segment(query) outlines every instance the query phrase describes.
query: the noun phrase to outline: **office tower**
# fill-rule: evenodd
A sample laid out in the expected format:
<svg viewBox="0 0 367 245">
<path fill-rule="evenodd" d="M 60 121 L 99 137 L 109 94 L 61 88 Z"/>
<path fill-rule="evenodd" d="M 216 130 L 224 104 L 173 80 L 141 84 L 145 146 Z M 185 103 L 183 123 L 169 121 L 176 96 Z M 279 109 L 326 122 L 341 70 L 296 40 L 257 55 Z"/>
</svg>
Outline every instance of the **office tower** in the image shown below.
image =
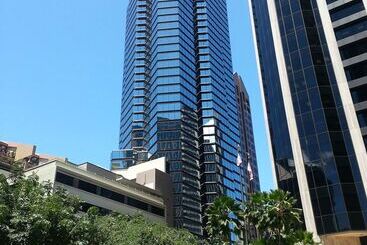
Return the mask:
<svg viewBox="0 0 367 245">
<path fill-rule="evenodd" d="M 236 87 L 237 100 L 238 104 L 239 129 L 240 131 L 240 151 L 241 157 L 244 163 L 242 166 L 243 175 L 243 183 L 246 183 L 246 187 L 245 194 L 260 191 L 260 184 L 258 170 L 254 139 L 253 130 L 250 102 L 249 96 L 242 80 L 242 79 L 238 73 L 234 73 L 234 79 Z M 250 177 L 250 173 L 248 173 L 248 164 L 250 164 L 252 172 L 253 178 L 251 181 Z"/>
<path fill-rule="evenodd" d="M 360 1 L 290 0 L 251 0 L 250 5 L 258 55 L 259 71 L 263 95 L 274 169 L 278 187 L 292 192 L 300 201 L 303 211 L 306 228 L 316 234 L 327 244 L 360 244 L 366 235 L 367 213 L 366 189 L 367 185 L 367 155 L 357 117 L 357 112 L 362 132 L 364 128 L 364 117 L 358 112 L 362 105 L 358 101 L 363 101 L 364 92 L 354 92 L 355 107 L 348 87 L 359 89 L 367 82 L 363 48 L 367 44 L 362 41 L 366 34 L 366 1 Z"/>
<path fill-rule="evenodd" d="M 174 190 L 174 222 L 176 227 L 186 228 L 195 234 L 203 235 L 202 211 L 219 195 L 223 194 L 242 201 L 240 171 L 236 165 L 237 147 L 239 143 L 239 135 L 235 86 L 233 80 L 226 4 L 226 0 L 205 1 L 201 0 L 173 0 L 169 1 L 155 0 L 131 0 L 128 5 L 126 30 L 124 76 L 122 99 L 119 149 L 130 149 L 134 152 L 147 151 L 152 159 L 165 156 L 168 163 L 167 169 L 171 176 Z M 122 155 L 117 160 L 126 158 Z M 119 162 L 123 166 L 127 164 Z"/>
</svg>

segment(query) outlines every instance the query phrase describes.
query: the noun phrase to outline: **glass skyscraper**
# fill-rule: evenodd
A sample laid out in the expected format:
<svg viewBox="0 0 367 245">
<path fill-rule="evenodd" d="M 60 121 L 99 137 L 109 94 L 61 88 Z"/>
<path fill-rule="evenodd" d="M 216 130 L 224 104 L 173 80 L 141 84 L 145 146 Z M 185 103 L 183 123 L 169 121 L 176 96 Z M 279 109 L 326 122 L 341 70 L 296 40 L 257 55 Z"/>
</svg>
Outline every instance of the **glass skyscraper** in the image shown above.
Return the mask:
<svg viewBox="0 0 367 245">
<path fill-rule="evenodd" d="M 277 180 L 278 187 L 292 192 L 299 200 L 299 204 L 303 209 L 306 228 L 322 239 L 325 244 L 361 244 L 367 235 L 367 155 L 363 140 L 365 136 L 365 106 L 366 95 L 364 87 L 367 83 L 366 50 L 367 17 L 365 0 L 249 0 L 253 21 L 263 101 L 266 111 L 265 115 L 267 123 L 275 176 Z"/>
<path fill-rule="evenodd" d="M 238 73 L 234 73 L 234 81 L 235 81 L 238 106 L 239 127 L 240 131 L 240 152 L 243 162 L 244 162 L 242 166 L 243 170 L 243 174 L 242 177 L 244 178 L 243 182 L 247 184 L 247 192 L 243 192 L 246 194 L 260 191 L 260 187 L 259 174 L 256 154 L 254 137 L 253 130 L 252 118 L 249 94 L 248 94 L 241 77 Z M 254 179 L 250 180 L 250 173 L 248 173 L 248 164 L 250 164 L 252 171 Z"/>
<path fill-rule="evenodd" d="M 173 181 L 175 226 L 185 228 L 198 235 L 203 235 L 203 213 L 208 205 L 219 195 L 227 195 L 239 201 L 243 198 L 241 194 L 244 188 L 241 184 L 240 168 L 236 166 L 237 146 L 240 142 L 235 85 L 233 80 L 227 14 L 226 0 L 130 0 L 127 13 L 124 72 L 120 130 L 120 149 L 129 149 L 120 158 L 125 159 L 127 153 L 132 156 L 137 152 L 146 152 L 152 158 L 165 156 L 168 162 L 168 169 Z M 117 169 L 120 162 L 124 168 L 129 165 L 120 161 L 116 161 L 113 166 Z"/>
</svg>

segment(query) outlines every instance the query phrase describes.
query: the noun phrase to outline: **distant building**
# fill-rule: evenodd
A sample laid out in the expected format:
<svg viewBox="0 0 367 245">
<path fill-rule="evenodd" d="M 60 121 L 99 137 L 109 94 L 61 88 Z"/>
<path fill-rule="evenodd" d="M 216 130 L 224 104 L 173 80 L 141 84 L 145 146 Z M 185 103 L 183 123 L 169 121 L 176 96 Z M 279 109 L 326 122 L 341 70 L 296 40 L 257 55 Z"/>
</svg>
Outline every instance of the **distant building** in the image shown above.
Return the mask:
<svg viewBox="0 0 367 245">
<path fill-rule="evenodd" d="M 148 161 L 149 157 L 147 151 L 138 151 L 134 149 L 124 149 L 122 150 L 116 150 L 112 151 L 111 156 L 111 170 L 118 170 L 125 169 L 140 163 Z"/>
<path fill-rule="evenodd" d="M 36 153 L 36 146 L 27 144 L 16 143 L 12 142 L 0 141 L 0 169 L 8 171 L 10 170 L 11 166 L 14 162 L 18 162 L 22 163 L 25 169 L 56 159 L 62 161 L 67 161 L 67 158 L 58 157 L 45 154 L 40 154 Z"/>
<path fill-rule="evenodd" d="M 243 163 L 242 164 L 243 175 L 244 181 L 243 179 L 245 189 L 244 193 L 260 191 L 260 185 L 258 168 L 256 154 L 253 130 L 251 109 L 249 96 L 243 82 L 241 77 L 236 73 L 234 75 L 234 79 L 236 87 L 236 91 L 238 106 L 239 127 L 240 133 L 240 151 Z M 253 174 L 254 179 L 250 182 L 248 170 L 247 172 L 248 163 L 250 163 Z"/>
<path fill-rule="evenodd" d="M 253 131 L 252 116 L 249 96 L 242 80 L 238 73 L 234 73 L 234 78 L 236 89 L 236 93 L 238 105 L 239 128 L 240 134 L 240 146 L 239 153 L 241 154 L 242 162 L 242 186 L 245 187 L 243 191 L 244 197 L 242 198 L 247 200 L 249 193 L 254 193 L 260 191 L 260 184 L 258 167 L 255 146 Z M 246 230 L 246 237 L 252 239 L 256 239 L 257 235 L 256 230 L 254 226 L 248 226 Z M 250 180 L 250 174 L 248 171 L 248 164 L 250 164 L 252 170 L 253 178 L 254 179 Z"/>
<path fill-rule="evenodd" d="M 9 151 L 8 143 L 7 145 L 5 142 L 0 142 L 0 174 L 8 175 L 11 168 L 11 165 L 14 160 L 15 156 L 15 152 Z"/>
</svg>

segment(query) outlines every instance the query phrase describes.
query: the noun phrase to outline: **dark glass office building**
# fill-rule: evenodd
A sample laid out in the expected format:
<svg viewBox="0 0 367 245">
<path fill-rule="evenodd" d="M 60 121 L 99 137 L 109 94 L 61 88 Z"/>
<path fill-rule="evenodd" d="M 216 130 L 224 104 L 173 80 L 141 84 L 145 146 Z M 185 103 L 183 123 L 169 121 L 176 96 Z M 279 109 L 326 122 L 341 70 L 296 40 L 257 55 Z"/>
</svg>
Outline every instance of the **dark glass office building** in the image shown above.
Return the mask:
<svg viewBox="0 0 367 245">
<path fill-rule="evenodd" d="M 255 144 L 253 130 L 251 108 L 250 103 L 250 99 L 245 86 L 241 77 L 238 73 L 234 73 L 234 79 L 236 87 L 237 100 L 238 104 L 239 130 L 240 128 L 240 151 L 241 157 L 243 161 L 242 169 L 243 173 L 243 182 L 247 184 L 245 194 L 260 191 L 260 187 L 259 174 L 256 155 Z M 248 164 L 250 164 L 253 176 L 253 180 L 250 180 L 250 174 L 248 171 Z"/>
<path fill-rule="evenodd" d="M 361 237 L 367 236 L 367 202 L 366 198 L 367 176 L 367 154 L 363 142 L 364 120 L 360 109 L 363 103 L 363 85 L 367 82 L 365 62 L 366 41 L 362 41 L 367 33 L 365 1 L 321 0 L 250 0 L 254 31 L 256 35 L 255 42 L 257 49 L 263 102 L 266 108 L 266 117 L 273 161 L 274 171 L 277 181 L 278 187 L 289 191 L 300 200 L 299 204 L 303 209 L 306 228 L 322 239 L 325 244 L 361 244 Z"/>
<path fill-rule="evenodd" d="M 195 234 L 203 235 L 202 214 L 207 206 L 220 194 L 227 195 L 239 201 L 242 200 L 240 169 L 236 166 L 237 146 L 240 143 L 235 85 L 233 80 L 227 15 L 226 0 L 165 0 L 130 0 L 127 13 L 124 72 L 120 130 L 120 149 L 129 149 L 133 152 L 148 152 L 149 158 L 166 157 L 168 164 L 167 168 L 172 178 L 174 191 L 174 202 L 175 226 L 186 228 Z M 124 162 L 125 156 L 117 157 L 113 168 L 118 168 L 119 161 L 124 168 L 129 165 Z"/>
</svg>

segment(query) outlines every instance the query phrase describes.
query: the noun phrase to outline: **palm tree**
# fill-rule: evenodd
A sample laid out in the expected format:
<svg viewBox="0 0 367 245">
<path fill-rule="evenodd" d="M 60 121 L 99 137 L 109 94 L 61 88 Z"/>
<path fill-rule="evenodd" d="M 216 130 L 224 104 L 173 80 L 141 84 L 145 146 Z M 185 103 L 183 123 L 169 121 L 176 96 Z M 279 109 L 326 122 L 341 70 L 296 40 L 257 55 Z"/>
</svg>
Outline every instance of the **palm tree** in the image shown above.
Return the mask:
<svg viewBox="0 0 367 245">
<path fill-rule="evenodd" d="M 269 244 L 286 244 L 289 234 L 293 233 L 300 228 L 302 223 L 301 218 L 301 209 L 295 208 L 296 200 L 287 192 L 280 190 L 274 190 L 276 191 L 257 193 L 252 195 L 247 203 L 246 203 L 243 215 L 245 219 L 256 226 L 262 238 L 266 238 Z"/>
<path fill-rule="evenodd" d="M 240 222 L 238 219 L 241 209 L 240 204 L 235 202 L 232 198 L 225 196 L 221 196 L 216 199 L 208 208 L 205 215 L 207 219 L 207 223 L 206 230 L 209 236 L 210 244 L 230 244 L 230 239 L 231 231 L 233 231 L 235 235 L 240 235 Z"/>
</svg>

